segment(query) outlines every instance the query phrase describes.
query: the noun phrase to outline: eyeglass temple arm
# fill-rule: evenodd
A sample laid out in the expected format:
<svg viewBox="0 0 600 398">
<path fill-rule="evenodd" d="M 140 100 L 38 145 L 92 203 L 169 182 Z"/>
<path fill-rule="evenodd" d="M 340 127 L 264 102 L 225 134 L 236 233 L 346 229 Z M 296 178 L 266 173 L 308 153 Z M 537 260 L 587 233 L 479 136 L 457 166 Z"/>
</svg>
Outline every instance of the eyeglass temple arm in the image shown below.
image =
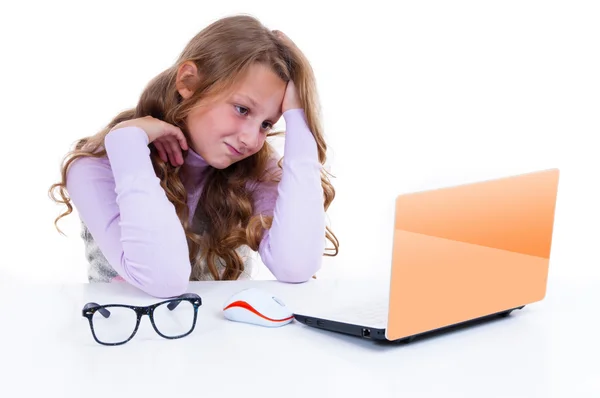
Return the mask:
<svg viewBox="0 0 600 398">
<path fill-rule="evenodd" d="M 185 293 L 177 297 L 179 299 L 185 299 L 190 298 L 196 300 L 201 304 L 201 300 L 199 296 L 197 294 L 193 293 Z M 179 305 L 181 301 L 171 301 L 167 306 L 168 309 L 172 311 L 173 310 Z"/>
<path fill-rule="evenodd" d="M 90 302 L 85 305 L 83 309 L 83 315 L 85 316 L 88 311 L 93 309 L 97 309 L 98 311 L 103 317 L 108 318 L 110 315 L 110 311 L 105 308 L 101 307 L 98 303 Z"/>
</svg>

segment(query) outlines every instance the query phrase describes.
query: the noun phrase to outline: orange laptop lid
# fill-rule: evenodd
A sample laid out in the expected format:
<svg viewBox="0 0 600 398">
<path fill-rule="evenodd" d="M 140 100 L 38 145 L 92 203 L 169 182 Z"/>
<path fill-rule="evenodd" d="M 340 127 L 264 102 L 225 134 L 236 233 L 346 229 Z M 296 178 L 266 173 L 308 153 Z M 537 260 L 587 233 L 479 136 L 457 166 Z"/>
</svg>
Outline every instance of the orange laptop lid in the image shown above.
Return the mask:
<svg viewBox="0 0 600 398">
<path fill-rule="evenodd" d="M 539 301 L 545 297 L 559 174 L 557 168 L 538 172 L 435 190 L 403 195 L 396 198 L 396 206 L 388 325 L 386 337 L 392 340 L 432 330 Z"/>
</svg>

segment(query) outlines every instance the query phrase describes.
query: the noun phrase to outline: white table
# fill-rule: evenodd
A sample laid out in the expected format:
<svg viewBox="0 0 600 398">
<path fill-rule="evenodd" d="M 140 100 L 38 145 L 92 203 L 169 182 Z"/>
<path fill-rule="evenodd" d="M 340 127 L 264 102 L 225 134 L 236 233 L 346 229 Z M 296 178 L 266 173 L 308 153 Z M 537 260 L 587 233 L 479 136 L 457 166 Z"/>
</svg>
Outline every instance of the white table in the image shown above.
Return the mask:
<svg viewBox="0 0 600 398">
<path fill-rule="evenodd" d="M 227 321 L 221 314 L 222 303 L 232 294 L 252 285 L 279 295 L 290 308 L 299 312 L 335 294 L 336 288 L 355 281 L 314 280 L 305 284 L 291 285 L 268 281 L 251 281 L 192 283 L 189 290 L 198 293 L 203 299 L 196 330 L 190 336 L 177 340 L 166 340 L 157 335 L 145 316 L 136 337 L 127 344 L 115 347 L 101 346 L 93 340 L 86 320 L 80 314 L 85 302 L 147 304 L 157 301 L 125 284 L 37 285 L 0 284 L 0 396 L 7 397 L 204 397 L 244 396 L 303 397 L 541 397 L 600 397 L 598 325 L 600 298 L 598 281 L 550 283 L 546 299 L 514 313 L 508 318 L 414 342 L 409 345 L 389 345 L 309 328 L 296 322 L 280 328 L 271 329 Z"/>
</svg>

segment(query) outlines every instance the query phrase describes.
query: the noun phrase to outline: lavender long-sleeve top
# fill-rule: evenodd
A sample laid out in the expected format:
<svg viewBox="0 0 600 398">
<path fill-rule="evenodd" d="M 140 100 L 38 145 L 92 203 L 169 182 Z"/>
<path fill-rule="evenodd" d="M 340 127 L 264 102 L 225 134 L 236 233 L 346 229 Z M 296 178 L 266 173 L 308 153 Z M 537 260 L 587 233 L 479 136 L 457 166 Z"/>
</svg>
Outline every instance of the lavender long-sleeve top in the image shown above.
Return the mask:
<svg viewBox="0 0 600 398">
<path fill-rule="evenodd" d="M 158 297 L 171 297 L 187 291 L 191 269 L 186 238 L 183 227 L 159 182 L 151 163 L 147 135 L 141 128 L 127 127 L 111 131 L 104 140 L 108 158 L 80 158 L 70 166 L 67 177 L 67 190 L 83 224 L 113 274 L 151 295 Z M 309 129 L 302 109 L 291 109 L 283 114 L 286 124 L 285 154 L 280 182 L 255 186 L 254 213 L 274 216 L 272 226 L 264 235 L 259 247 L 259 253 L 263 262 L 279 281 L 295 283 L 307 281 L 320 268 L 325 244 L 325 218 L 317 148 L 316 143 Z M 196 185 L 187 185 L 190 215 L 193 216 L 203 185 L 201 176 L 209 166 L 200 155 L 189 149 L 184 166 Z"/>
</svg>

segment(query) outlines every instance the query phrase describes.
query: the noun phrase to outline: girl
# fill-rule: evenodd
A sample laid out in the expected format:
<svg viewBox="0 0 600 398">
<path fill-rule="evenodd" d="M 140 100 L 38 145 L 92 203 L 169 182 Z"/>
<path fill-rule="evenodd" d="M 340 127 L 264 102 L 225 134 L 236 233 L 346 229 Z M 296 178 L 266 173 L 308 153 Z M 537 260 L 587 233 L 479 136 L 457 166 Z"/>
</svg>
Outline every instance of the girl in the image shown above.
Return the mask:
<svg viewBox="0 0 600 398">
<path fill-rule="evenodd" d="M 315 80 L 310 66 L 300 50 L 281 32 L 271 31 L 250 16 L 232 16 L 216 21 L 197 34 L 188 44 L 174 65 L 154 78 L 144 90 L 136 107 L 118 115 L 99 134 L 81 139 L 65 158 L 61 170 L 62 181 L 50 187 L 50 195 L 57 202 L 66 204 L 67 210 L 55 220 L 56 229 L 59 219 L 71 213 L 74 205 L 81 219 L 90 281 L 108 281 L 122 279 L 155 297 L 170 297 L 186 292 L 188 280 L 235 280 L 248 270 L 244 247 L 256 251 L 277 280 L 292 283 L 307 281 L 320 267 L 323 255 L 337 255 L 338 240 L 325 224 L 325 212 L 336 194 L 322 166 L 326 160 L 326 145 L 319 122 Z M 286 123 L 285 158 L 281 161 L 266 138 L 275 134 L 271 128 L 282 116 Z M 325 237 L 335 246 L 325 249 Z M 58 188 L 61 199 L 52 194 Z"/>
</svg>

